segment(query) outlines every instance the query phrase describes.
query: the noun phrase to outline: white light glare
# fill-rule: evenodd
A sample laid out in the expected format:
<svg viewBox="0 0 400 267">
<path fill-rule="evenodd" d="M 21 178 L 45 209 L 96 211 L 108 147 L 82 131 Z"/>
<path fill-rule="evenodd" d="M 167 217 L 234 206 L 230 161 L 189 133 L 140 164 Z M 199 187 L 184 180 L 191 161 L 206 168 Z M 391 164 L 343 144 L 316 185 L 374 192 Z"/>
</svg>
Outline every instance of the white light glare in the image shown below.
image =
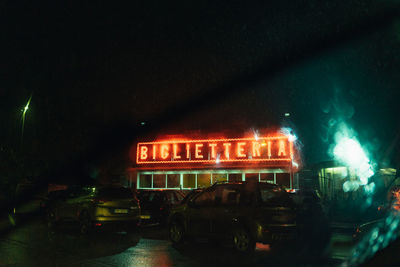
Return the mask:
<svg viewBox="0 0 400 267">
<path fill-rule="evenodd" d="M 343 190 L 344 192 L 355 191 L 359 188 L 359 183 L 356 181 L 346 181 L 343 185 Z"/>
<path fill-rule="evenodd" d="M 259 135 L 258 130 L 253 130 L 255 140 L 258 141 L 259 139 Z"/>
<path fill-rule="evenodd" d="M 372 194 L 374 192 L 375 188 L 375 183 L 373 182 L 371 183 L 370 183 L 364 187 L 366 193 L 368 194 Z"/>
<path fill-rule="evenodd" d="M 341 137 L 337 143 L 333 151 L 335 158 L 351 167 L 355 169 L 358 176 L 360 180 L 360 185 L 364 185 L 368 184 L 368 178 L 374 174 L 372 167 L 369 162 L 370 162 L 360 144 L 356 139 L 352 139 L 347 137 Z"/>
<path fill-rule="evenodd" d="M 219 164 L 220 162 L 220 154 L 217 154 L 216 160 L 216 164 Z"/>
<path fill-rule="evenodd" d="M 280 132 L 285 135 L 288 136 L 289 141 L 292 142 L 296 141 L 297 139 L 297 137 L 294 133 L 292 129 L 287 127 L 284 127 L 280 129 Z"/>
</svg>

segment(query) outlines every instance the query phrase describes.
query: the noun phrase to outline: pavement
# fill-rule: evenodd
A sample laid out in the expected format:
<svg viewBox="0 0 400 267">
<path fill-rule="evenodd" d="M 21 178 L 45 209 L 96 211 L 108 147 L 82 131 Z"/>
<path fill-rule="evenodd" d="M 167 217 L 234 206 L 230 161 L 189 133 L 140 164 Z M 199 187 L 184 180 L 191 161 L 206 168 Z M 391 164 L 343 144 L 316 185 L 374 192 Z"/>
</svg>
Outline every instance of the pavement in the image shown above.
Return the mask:
<svg viewBox="0 0 400 267">
<path fill-rule="evenodd" d="M 36 218 L 24 223 L 17 224 L 11 231 L 0 236 L 0 266 L 263 266 L 267 265 L 272 266 L 330 265 L 334 266 L 339 264 L 351 254 L 352 244 L 351 236 L 339 233 L 333 233 L 326 255 L 322 262 L 303 257 L 296 252 L 297 248 L 281 248 L 277 249 L 266 244 L 257 243 L 255 254 L 245 255 L 235 252 L 229 244 L 218 243 L 199 239 L 179 247 L 173 247 L 168 238 L 166 227 L 156 226 L 143 227 L 133 234 L 97 231 L 87 235 L 78 234 L 76 226 L 68 225 L 50 231 L 42 219 Z"/>
</svg>

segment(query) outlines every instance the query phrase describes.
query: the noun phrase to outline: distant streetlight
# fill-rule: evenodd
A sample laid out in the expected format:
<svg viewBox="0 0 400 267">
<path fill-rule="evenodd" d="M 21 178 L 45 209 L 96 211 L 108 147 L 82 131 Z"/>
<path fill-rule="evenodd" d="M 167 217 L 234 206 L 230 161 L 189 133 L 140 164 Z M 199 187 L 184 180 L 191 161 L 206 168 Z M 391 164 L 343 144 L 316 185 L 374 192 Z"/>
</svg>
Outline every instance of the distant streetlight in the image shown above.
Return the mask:
<svg viewBox="0 0 400 267">
<path fill-rule="evenodd" d="M 289 114 L 288 112 L 284 114 L 285 117 L 289 117 L 290 116 L 290 112 Z"/>
<path fill-rule="evenodd" d="M 22 121 L 21 138 L 21 147 L 22 147 L 24 131 L 25 120 L 26 112 L 28 111 L 30 103 L 32 98 L 32 93 L 28 100 L 27 104 L 25 105 L 21 111 L 22 111 Z"/>
</svg>

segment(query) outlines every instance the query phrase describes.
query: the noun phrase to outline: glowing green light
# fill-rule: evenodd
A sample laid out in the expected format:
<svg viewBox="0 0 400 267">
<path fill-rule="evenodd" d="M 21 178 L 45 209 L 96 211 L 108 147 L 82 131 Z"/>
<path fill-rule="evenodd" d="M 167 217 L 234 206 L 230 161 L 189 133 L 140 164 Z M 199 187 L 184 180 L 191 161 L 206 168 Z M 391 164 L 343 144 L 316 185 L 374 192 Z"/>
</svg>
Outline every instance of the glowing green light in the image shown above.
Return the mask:
<svg viewBox="0 0 400 267">
<path fill-rule="evenodd" d="M 280 134 L 281 133 L 287 136 L 290 142 L 293 142 L 297 140 L 297 136 L 295 135 L 293 130 L 290 128 L 286 127 L 282 127 L 280 130 Z"/>
<path fill-rule="evenodd" d="M 29 108 L 29 106 L 31 101 L 32 95 L 28 100 L 27 104 L 25 106 L 22 111 L 23 111 L 23 116 L 25 116 L 25 114 Z"/>
<path fill-rule="evenodd" d="M 361 146 L 359 142 L 355 138 L 343 137 L 338 140 L 338 142 L 333 151 L 335 158 L 351 167 L 355 169 L 360 180 L 360 185 L 366 185 L 368 182 L 368 178 L 374 174 L 372 167 L 369 160 Z"/>
</svg>

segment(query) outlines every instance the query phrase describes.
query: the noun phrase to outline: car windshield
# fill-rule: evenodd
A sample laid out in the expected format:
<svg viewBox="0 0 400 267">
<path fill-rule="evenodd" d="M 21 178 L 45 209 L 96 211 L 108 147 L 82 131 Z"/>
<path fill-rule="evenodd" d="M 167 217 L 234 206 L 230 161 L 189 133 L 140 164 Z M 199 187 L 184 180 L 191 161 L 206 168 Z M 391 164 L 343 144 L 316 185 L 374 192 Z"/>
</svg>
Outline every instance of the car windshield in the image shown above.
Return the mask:
<svg viewBox="0 0 400 267">
<path fill-rule="evenodd" d="M 110 1 L 76 1 L 1 1 L 0 10 L 0 266 L 132 265 L 137 266 L 262 266 L 399 265 L 397 253 L 400 247 L 400 28 L 400 1 L 349 0 L 209 1 Z"/>
<path fill-rule="evenodd" d="M 277 206 L 281 205 L 285 205 L 286 206 L 291 204 L 291 200 L 287 192 L 277 187 L 272 189 L 270 188 L 260 189 L 260 202 L 264 205 L 269 205 L 273 206 L 277 205 Z"/>
<path fill-rule="evenodd" d="M 192 199 L 199 193 L 202 191 L 199 190 L 193 190 L 191 191 L 185 195 L 186 196 L 182 199 L 181 203 L 183 204 L 188 202 Z"/>
<path fill-rule="evenodd" d="M 139 195 L 139 199 L 143 202 L 151 202 L 158 203 L 163 201 L 164 199 L 164 195 L 162 192 L 154 191 L 141 191 Z"/>
</svg>

